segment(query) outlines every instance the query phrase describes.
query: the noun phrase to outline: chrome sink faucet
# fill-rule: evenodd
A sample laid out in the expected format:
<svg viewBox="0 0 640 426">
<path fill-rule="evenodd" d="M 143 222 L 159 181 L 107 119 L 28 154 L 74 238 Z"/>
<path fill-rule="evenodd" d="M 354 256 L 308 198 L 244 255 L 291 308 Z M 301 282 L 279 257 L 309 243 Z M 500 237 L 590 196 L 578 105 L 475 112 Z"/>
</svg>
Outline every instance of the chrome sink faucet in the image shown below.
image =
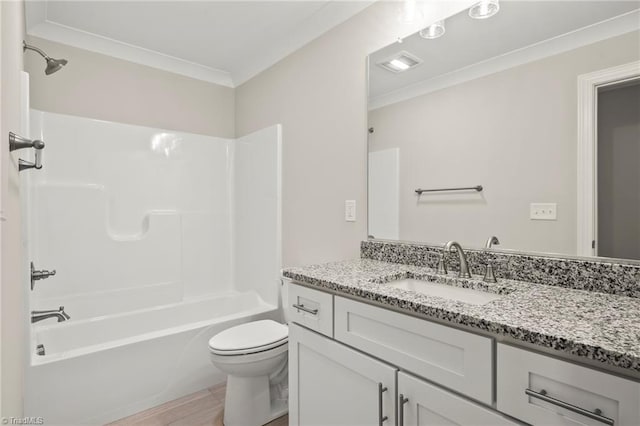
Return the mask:
<svg viewBox="0 0 640 426">
<path fill-rule="evenodd" d="M 57 322 L 62 322 L 70 319 L 70 317 L 64 310 L 64 306 L 60 306 L 58 310 L 31 311 L 31 323 L 35 323 L 49 318 L 57 318 Z"/>
<path fill-rule="evenodd" d="M 445 261 L 445 256 L 447 252 L 457 251 L 459 256 L 460 270 L 458 276 L 462 278 L 470 278 L 471 276 L 468 264 L 465 253 L 460 244 L 454 241 L 449 241 L 444 247 L 442 253 L 436 272 L 439 274 L 447 274 L 446 262 Z"/>
</svg>

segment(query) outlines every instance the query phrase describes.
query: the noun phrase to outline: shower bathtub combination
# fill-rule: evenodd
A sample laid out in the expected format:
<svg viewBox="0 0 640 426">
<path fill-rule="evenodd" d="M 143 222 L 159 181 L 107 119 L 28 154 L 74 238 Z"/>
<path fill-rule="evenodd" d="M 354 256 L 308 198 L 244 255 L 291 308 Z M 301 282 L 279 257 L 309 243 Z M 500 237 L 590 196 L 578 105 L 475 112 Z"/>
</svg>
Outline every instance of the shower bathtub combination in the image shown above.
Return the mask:
<svg viewBox="0 0 640 426">
<path fill-rule="evenodd" d="M 235 140 L 102 121 L 31 110 L 30 119 L 31 137 L 46 141 L 42 169 L 23 174 L 25 248 L 36 269 L 56 269 L 56 275 L 35 282 L 29 298 L 30 310 L 64 309 L 71 319 L 60 323 L 50 319 L 31 324 L 25 415 L 42 417 L 47 424 L 106 423 L 222 382 L 226 377 L 210 363 L 207 342 L 213 335 L 230 326 L 258 319 L 280 319 L 278 308 L 280 281 L 280 150 L 281 130 L 279 124 Z"/>
</svg>

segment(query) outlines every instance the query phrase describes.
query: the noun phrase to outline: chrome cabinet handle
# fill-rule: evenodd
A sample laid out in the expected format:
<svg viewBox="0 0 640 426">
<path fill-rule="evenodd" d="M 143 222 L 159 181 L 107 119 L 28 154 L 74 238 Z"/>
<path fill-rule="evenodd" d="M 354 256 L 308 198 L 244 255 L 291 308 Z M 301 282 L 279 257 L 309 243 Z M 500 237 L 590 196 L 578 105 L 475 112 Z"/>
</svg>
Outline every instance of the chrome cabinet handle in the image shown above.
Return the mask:
<svg viewBox="0 0 640 426">
<path fill-rule="evenodd" d="M 404 404 L 408 402 L 410 400 L 407 398 L 405 398 L 403 394 L 399 394 L 398 422 L 398 426 L 404 426 Z"/>
<path fill-rule="evenodd" d="M 313 309 L 305 307 L 303 304 L 293 304 L 292 307 L 300 311 L 306 312 L 313 315 L 317 315 L 318 313 L 318 309 Z"/>
<path fill-rule="evenodd" d="M 378 426 L 382 426 L 384 421 L 388 420 L 388 416 L 384 416 L 383 413 L 383 393 L 387 391 L 387 387 L 384 387 L 382 383 L 378 383 Z"/>
<path fill-rule="evenodd" d="M 599 408 L 592 412 L 582 408 L 555 398 L 548 396 L 546 391 L 543 388 L 539 393 L 530 389 L 525 389 L 525 394 L 529 396 L 533 397 L 576 413 L 611 426 L 614 426 L 614 420 L 610 418 L 601 415 L 602 412 Z"/>
</svg>

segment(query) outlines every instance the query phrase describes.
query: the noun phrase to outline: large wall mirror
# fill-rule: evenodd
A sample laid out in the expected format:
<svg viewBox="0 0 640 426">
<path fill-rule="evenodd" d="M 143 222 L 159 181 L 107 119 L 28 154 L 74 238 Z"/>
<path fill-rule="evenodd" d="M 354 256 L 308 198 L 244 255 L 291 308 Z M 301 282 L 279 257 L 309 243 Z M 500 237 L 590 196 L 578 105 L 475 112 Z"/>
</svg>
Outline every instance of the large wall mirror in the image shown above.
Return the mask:
<svg viewBox="0 0 640 426">
<path fill-rule="evenodd" d="M 369 55 L 368 221 L 370 238 L 414 241 L 437 244 L 456 239 L 465 247 L 481 248 L 491 235 L 497 236 L 503 249 L 571 255 L 640 259 L 640 1 L 525 1 L 485 0 L 478 6 L 427 26 L 421 31 Z"/>
</svg>

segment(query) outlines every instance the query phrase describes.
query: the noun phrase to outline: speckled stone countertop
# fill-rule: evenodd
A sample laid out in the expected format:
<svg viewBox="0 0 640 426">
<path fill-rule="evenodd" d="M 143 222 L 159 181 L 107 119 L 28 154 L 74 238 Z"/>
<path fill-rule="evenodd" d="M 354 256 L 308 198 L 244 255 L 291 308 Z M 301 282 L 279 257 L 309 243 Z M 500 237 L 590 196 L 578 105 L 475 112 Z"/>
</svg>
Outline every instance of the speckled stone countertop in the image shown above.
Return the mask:
<svg viewBox="0 0 640 426">
<path fill-rule="evenodd" d="M 474 276 L 470 279 L 460 279 L 454 274 L 436 279 L 441 283 L 502 294 L 501 298 L 482 305 L 474 305 L 399 289 L 384 284 L 390 281 L 403 278 L 436 278 L 431 268 L 365 259 L 356 259 L 348 261 L 283 269 L 283 276 L 310 286 L 356 297 L 364 301 L 368 300 L 424 317 L 462 325 L 589 359 L 635 372 L 640 372 L 640 299 L 617 295 L 502 279 L 496 284 L 483 283 L 482 277 Z"/>
</svg>

